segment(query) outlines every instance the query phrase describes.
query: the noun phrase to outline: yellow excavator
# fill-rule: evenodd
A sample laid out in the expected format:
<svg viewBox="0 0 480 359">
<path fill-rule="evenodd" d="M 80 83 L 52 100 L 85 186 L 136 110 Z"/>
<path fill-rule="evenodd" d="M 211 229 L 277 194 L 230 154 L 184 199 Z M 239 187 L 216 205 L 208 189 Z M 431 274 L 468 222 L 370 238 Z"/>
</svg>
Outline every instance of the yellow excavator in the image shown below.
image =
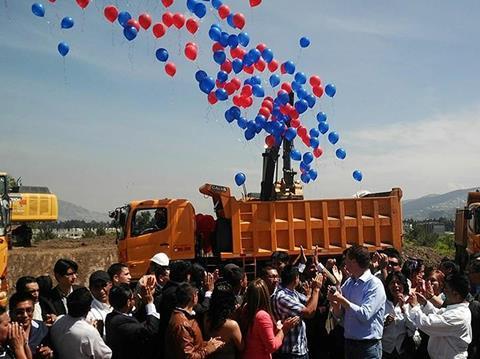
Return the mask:
<svg viewBox="0 0 480 359">
<path fill-rule="evenodd" d="M 18 243 L 29 246 L 31 243 L 32 231 L 28 224 L 33 222 L 58 221 L 58 203 L 56 195 L 52 194 L 46 187 L 36 187 L 20 186 L 17 181 L 15 185 L 11 186 L 8 174 L 0 171 L 0 305 L 6 304 L 7 292 L 8 288 L 7 283 L 7 275 L 8 249 L 12 247 L 13 241 L 13 236 L 16 236 Z"/>
</svg>

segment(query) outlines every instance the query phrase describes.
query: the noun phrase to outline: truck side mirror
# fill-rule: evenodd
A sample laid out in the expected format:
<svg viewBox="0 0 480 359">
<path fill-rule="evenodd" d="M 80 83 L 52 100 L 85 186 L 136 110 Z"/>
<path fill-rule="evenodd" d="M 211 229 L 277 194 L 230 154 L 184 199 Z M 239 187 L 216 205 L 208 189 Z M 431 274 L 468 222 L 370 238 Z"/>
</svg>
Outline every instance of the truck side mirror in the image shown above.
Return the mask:
<svg viewBox="0 0 480 359">
<path fill-rule="evenodd" d="M 122 211 L 122 212 L 119 213 L 118 218 L 118 223 L 119 221 L 120 226 L 124 227 L 126 223 L 126 213 Z"/>
</svg>

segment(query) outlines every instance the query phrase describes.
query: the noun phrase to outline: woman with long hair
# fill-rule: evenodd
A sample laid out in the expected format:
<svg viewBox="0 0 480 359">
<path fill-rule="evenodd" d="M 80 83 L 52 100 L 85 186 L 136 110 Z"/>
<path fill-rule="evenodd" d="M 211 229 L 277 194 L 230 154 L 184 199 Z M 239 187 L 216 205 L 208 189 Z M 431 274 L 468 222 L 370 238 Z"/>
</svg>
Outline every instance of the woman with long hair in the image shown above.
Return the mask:
<svg viewBox="0 0 480 359">
<path fill-rule="evenodd" d="M 225 282 L 220 282 L 215 285 L 210 301 L 209 309 L 205 318 L 204 331 L 207 338 L 212 338 L 219 337 L 226 344 L 208 358 L 236 359 L 236 353 L 242 351 L 244 347 L 242 339 L 242 334 L 238 323 L 230 318 L 236 306 L 236 298 L 231 285 Z"/>
<path fill-rule="evenodd" d="M 246 303 L 243 312 L 244 316 L 243 331 L 245 339 L 245 350 L 243 356 L 246 359 L 268 359 L 272 358 L 272 353 L 279 349 L 282 344 L 285 334 L 293 327 L 299 323 L 300 317 L 291 317 L 287 319 L 282 323 L 274 323 L 268 288 L 265 282 L 261 279 L 257 279 L 252 282 L 248 286 L 245 298 Z"/>
</svg>

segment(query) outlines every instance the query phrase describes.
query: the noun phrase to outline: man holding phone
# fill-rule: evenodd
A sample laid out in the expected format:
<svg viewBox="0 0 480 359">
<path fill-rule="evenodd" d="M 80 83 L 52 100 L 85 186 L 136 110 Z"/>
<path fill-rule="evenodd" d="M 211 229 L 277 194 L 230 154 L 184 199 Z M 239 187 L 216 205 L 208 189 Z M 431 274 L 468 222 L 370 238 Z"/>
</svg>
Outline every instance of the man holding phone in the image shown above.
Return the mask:
<svg viewBox="0 0 480 359">
<path fill-rule="evenodd" d="M 334 287 L 329 288 L 328 298 L 332 306 L 334 316 L 343 322 L 345 341 L 345 358 L 352 359 L 380 359 L 382 355 L 381 339 L 383 334 L 383 330 L 386 295 L 382 281 L 370 273 L 370 255 L 366 246 L 354 245 L 346 251 L 346 267 L 351 274 L 339 291 Z"/>
</svg>

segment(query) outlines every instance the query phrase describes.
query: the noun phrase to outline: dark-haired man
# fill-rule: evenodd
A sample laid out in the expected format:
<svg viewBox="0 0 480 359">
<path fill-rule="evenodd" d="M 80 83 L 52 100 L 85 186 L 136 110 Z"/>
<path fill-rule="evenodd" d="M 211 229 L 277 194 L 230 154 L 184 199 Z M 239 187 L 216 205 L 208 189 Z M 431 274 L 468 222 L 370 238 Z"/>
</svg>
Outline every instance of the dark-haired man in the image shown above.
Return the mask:
<svg viewBox="0 0 480 359">
<path fill-rule="evenodd" d="M 270 265 L 266 265 L 266 266 L 262 268 L 260 277 L 265 281 L 269 290 L 270 295 L 273 295 L 276 291 L 280 281 L 279 275 L 277 269 Z"/>
<path fill-rule="evenodd" d="M 446 308 L 437 309 L 419 293 L 411 293 L 409 298 L 410 308 L 407 312 L 409 319 L 422 331 L 429 335 L 428 348 L 428 353 L 432 359 L 451 358 L 460 359 L 467 358 L 467 352 L 468 346 L 472 339 L 471 316 L 468 303 L 466 298 L 469 292 L 469 285 L 468 278 L 460 274 L 456 273 L 448 276 L 446 282 L 444 290 Z"/>
<path fill-rule="evenodd" d="M 370 255 L 366 246 L 354 245 L 346 251 L 345 265 L 351 276 L 345 282 L 339 291 L 330 286 L 328 298 L 332 305 L 333 313 L 338 319 L 343 320 L 345 343 L 345 358 L 352 359 L 380 359 L 382 355 L 381 341 L 383 334 L 383 329 L 386 295 L 382 281 L 370 273 Z"/>
<path fill-rule="evenodd" d="M 29 349 L 27 341 L 25 339 L 25 334 L 20 324 L 15 322 L 11 323 L 9 315 L 5 307 L 0 306 L 0 357 L 3 359 L 24 359 L 31 358 L 31 353 Z"/>
<path fill-rule="evenodd" d="M 25 293 L 29 295 L 33 298 L 34 302 L 34 308 L 33 319 L 41 321 L 43 320 L 42 315 L 42 311 L 41 306 L 39 302 L 40 298 L 40 293 L 39 286 L 36 279 L 31 276 L 23 276 L 17 280 L 15 287 L 17 293 Z"/>
<path fill-rule="evenodd" d="M 87 322 L 85 318 L 91 308 L 92 296 L 87 288 L 81 287 L 72 291 L 67 300 L 68 314 L 61 316 L 53 325 L 51 329 L 51 338 L 54 348 L 59 359 L 80 359 L 103 358 L 108 359 L 112 357 L 112 351 L 104 342 L 97 329 Z"/>
<path fill-rule="evenodd" d="M 78 264 L 72 260 L 68 259 L 59 259 L 55 264 L 53 269 L 55 277 L 58 283 L 50 292 L 48 298 L 47 298 L 51 305 L 52 306 L 42 306 L 42 310 L 43 314 L 53 314 L 57 316 L 68 313 L 67 301 L 67 297 L 72 293 L 74 289 L 79 288 L 75 283 L 77 278 Z"/>
<path fill-rule="evenodd" d="M 123 263 L 114 263 L 109 267 L 107 271 L 111 279 L 113 285 L 115 286 L 121 284 L 121 283 L 130 284 L 131 279 L 131 275 L 129 269 L 127 265 Z"/>
</svg>

